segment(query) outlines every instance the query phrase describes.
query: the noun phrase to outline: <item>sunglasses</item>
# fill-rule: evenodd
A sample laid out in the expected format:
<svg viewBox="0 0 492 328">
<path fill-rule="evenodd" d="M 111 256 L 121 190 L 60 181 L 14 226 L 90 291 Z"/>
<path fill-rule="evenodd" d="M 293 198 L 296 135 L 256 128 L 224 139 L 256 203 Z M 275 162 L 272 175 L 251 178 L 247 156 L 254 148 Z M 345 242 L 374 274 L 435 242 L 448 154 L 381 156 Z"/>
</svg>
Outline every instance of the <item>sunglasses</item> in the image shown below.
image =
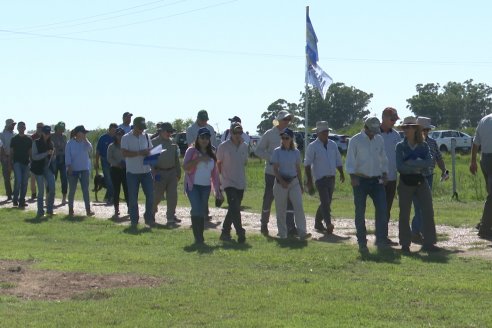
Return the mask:
<svg viewBox="0 0 492 328">
<path fill-rule="evenodd" d="M 282 136 L 281 139 L 284 140 L 290 140 L 291 138 L 287 136 Z"/>
<path fill-rule="evenodd" d="M 200 135 L 199 138 L 203 140 L 210 140 L 210 135 L 205 135 L 207 134 L 203 135 Z"/>
</svg>

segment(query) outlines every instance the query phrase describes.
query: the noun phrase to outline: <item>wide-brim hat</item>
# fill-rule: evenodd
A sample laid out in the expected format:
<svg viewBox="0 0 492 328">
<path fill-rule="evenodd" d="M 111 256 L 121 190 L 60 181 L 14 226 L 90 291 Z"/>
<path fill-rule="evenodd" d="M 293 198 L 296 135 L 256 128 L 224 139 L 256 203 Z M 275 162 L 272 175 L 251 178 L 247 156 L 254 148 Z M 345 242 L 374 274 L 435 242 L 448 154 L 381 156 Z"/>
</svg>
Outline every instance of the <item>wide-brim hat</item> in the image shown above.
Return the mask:
<svg viewBox="0 0 492 328">
<path fill-rule="evenodd" d="M 316 122 L 316 133 L 320 133 L 325 131 L 329 131 L 330 129 L 327 121 L 320 121 Z"/>
<path fill-rule="evenodd" d="M 282 110 L 280 111 L 279 111 L 276 117 L 273 121 L 273 125 L 276 126 L 279 124 L 279 121 L 284 120 L 288 118 L 293 119 L 293 115 L 286 110 Z"/>
<path fill-rule="evenodd" d="M 427 117 L 418 117 L 417 120 L 417 124 L 421 126 L 423 130 L 424 129 L 433 129 L 436 127 L 432 125 L 431 124 L 431 119 Z"/>
<path fill-rule="evenodd" d="M 409 117 L 405 117 L 400 126 L 400 127 L 409 126 L 418 126 L 419 124 L 417 122 L 417 118 L 413 116 L 407 116 Z"/>
<path fill-rule="evenodd" d="M 8 127 L 12 125 L 14 125 L 17 123 L 12 119 L 7 119 L 5 122 L 5 126 Z"/>
</svg>

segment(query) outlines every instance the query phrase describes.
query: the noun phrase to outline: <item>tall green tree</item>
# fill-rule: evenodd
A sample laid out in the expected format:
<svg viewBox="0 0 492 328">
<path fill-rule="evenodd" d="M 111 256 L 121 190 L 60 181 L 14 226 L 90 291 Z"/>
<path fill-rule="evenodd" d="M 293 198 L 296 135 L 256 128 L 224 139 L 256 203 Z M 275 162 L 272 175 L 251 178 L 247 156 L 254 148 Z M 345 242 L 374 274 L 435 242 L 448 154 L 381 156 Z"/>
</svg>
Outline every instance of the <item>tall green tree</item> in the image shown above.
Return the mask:
<svg viewBox="0 0 492 328">
<path fill-rule="evenodd" d="M 455 82 L 448 82 L 443 88 L 442 101 L 444 114 L 444 118 L 447 123 L 447 126 L 452 129 L 459 129 L 463 127 L 463 124 L 466 118 L 466 111 L 465 107 L 466 105 L 465 101 L 466 97 L 466 90 L 463 84 Z"/>
<path fill-rule="evenodd" d="M 173 128 L 176 129 L 177 132 L 185 132 L 188 127 L 194 123 L 194 121 L 190 118 L 185 119 L 185 120 L 178 118 L 179 119 L 175 119 L 172 123 Z"/>
<path fill-rule="evenodd" d="M 422 84 L 417 84 L 416 87 L 417 95 L 412 96 L 411 98 L 407 99 L 407 108 L 411 110 L 416 116 L 422 116 L 431 118 L 433 124 L 438 126 L 445 123 L 444 112 L 444 108 L 442 102 L 442 96 L 440 93 L 440 85 L 437 83 L 428 83 L 424 85 Z"/>
<path fill-rule="evenodd" d="M 367 108 L 374 94 L 365 92 L 352 86 L 348 86 L 341 82 L 331 84 L 328 90 L 325 100 L 321 98 L 317 90 L 310 88 L 308 90 L 309 120 L 308 124 L 309 128 L 315 127 L 316 121 L 324 120 L 329 122 L 330 127 L 334 129 L 338 129 L 349 126 L 358 120 L 361 120 L 371 112 Z M 301 96 L 299 107 L 299 112 L 303 117 L 304 113 L 306 96 L 305 91 Z"/>
<path fill-rule="evenodd" d="M 483 83 L 473 84 L 473 80 L 471 79 L 464 82 L 464 86 L 466 90 L 465 107 L 466 105 L 466 116 L 463 124 L 467 127 L 476 127 L 481 118 L 491 112 L 492 112 L 492 88 L 487 85 Z"/>
<path fill-rule="evenodd" d="M 297 104 L 288 102 L 284 99 L 279 99 L 274 102 L 270 104 L 265 112 L 261 114 L 262 121 L 258 124 L 257 129 L 257 133 L 262 134 L 268 130 L 273 127 L 273 121 L 277 115 L 281 110 L 288 110 L 292 114 L 293 114 L 295 118 L 292 123 L 292 127 L 295 129 L 299 124 L 299 117 L 298 108 Z"/>
</svg>

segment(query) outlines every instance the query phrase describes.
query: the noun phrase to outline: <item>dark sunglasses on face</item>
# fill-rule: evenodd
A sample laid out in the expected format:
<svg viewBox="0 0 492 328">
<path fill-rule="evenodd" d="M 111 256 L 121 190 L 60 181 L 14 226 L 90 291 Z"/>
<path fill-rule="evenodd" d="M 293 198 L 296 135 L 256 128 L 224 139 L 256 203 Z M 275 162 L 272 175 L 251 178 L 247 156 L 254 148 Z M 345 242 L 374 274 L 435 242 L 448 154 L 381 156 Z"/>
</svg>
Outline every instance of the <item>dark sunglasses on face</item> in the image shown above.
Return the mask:
<svg viewBox="0 0 492 328">
<path fill-rule="evenodd" d="M 200 135 L 199 138 L 203 140 L 210 140 L 210 135 Z"/>
</svg>

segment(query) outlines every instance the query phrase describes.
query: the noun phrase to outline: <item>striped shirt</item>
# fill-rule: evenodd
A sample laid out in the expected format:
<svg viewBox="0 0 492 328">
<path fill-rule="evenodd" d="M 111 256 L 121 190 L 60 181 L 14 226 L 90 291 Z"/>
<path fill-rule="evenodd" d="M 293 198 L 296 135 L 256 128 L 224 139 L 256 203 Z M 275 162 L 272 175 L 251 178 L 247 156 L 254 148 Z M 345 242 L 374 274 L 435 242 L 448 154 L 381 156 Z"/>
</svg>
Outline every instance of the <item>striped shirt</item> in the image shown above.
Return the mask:
<svg viewBox="0 0 492 328">
<path fill-rule="evenodd" d="M 424 171 L 421 173 L 425 176 L 429 176 L 433 174 L 434 169 L 436 165 L 436 161 L 442 160 L 442 155 L 438 147 L 437 143 L 434 138 L 428 137 L 425 140 L 429 147 L 431 156 L 432 156 L 432 165 L 429 167 Z"/>
</svg>

